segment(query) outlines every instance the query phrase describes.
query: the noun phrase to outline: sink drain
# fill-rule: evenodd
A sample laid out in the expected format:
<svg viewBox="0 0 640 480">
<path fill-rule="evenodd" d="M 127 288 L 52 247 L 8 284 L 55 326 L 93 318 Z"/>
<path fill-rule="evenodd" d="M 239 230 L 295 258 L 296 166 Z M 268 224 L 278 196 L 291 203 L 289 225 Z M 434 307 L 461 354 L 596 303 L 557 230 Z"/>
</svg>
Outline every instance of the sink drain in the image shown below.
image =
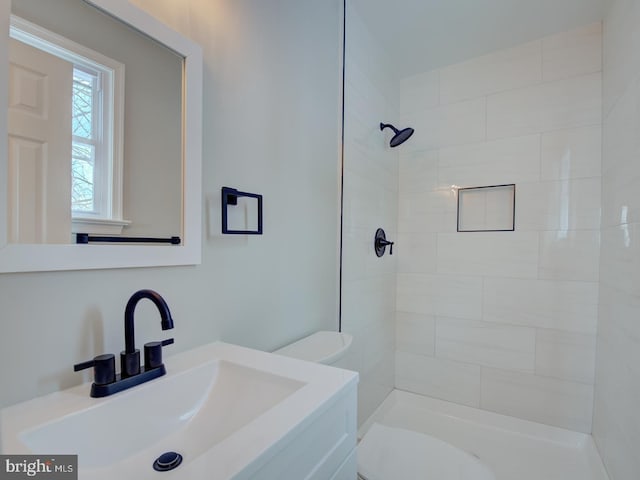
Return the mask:
<svg viewBox="0 0 640 480">
<path fill-rule="evenodd" d="M 183 457 L 179 453 L 175 452 L 166 452 L 161 455 L 157 458 L 153 464 L 154 470 L 162 472 L 172 470 L 178 467 L 182 463 Z"/>
</svg>

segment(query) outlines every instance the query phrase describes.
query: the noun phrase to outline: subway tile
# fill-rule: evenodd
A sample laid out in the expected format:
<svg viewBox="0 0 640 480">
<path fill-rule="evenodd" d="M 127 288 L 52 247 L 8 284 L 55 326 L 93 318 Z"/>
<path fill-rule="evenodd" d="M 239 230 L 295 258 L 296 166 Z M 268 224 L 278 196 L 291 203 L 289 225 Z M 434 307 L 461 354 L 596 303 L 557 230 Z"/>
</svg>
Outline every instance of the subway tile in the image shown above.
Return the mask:
<svg viewBox="0 0 640 480">
<path fill-rule="evenodd" d="M 477 277 L 469 277 L 454 275 L 413 274 L 398 274 L 396 303 L 398 311 L 422 314 L 447 316 L 457 318 L 480 319 L 482 307 L 482 279 Z"/>
<path fill-rule="evenodd" d="M 536 134 L 528 136 L 509 138 L 460 146 L 442 148 L 439 153 L 438 170 L 438 182 L 442 185 L 475 186 L 482 186 L 535 181 L 540 180 L 540 136 Z"/>
<path fill-rule="evenodd" d="M 640 200 L 637 187 L 640 182 L 640 174 L 635 171 L 640 169 L 637 165 L 632 165 L 640 162 L 631 162 L 619 168 L 615 168 L 605 173 L 602 179 L 602 223 L 603 227 L 609 227 L 640 222 Z"/>
<path fill-rule="evenodd" d="M 554 231 L 540 232 L 539 278 L 544 279 L 585 281 L 590 282 L 598 282 L 599 276 L 600 231 L 585 230 L 583 231 Z"/>
<path fill-rule="evenodd" d="M 602 129 L 600 125 L 566 129 L 547 132 L 542 135 L 541 158 L 541 180 L 553 180 L 600 177 L 601 173 L 602 147 Z"/>
<path fill-rule="evenodd" d="M 542 84 L 492 95 L 487 98 L 487 138 L 491 139 L 526 135 L 567 128 L 601 124 L 601 72 Z"/>
<path fill-rule="evenodd" d="M 594 382 L 595 359 L 596 338 L 595 334 L 585 334 L 546 329 L 538 329 L 536 333 L 536 344 L 535 373 L 542 376 L 551 377 L 591 384 Z"/>
<path fill-rule="evenodd" d="M 399 273 L 435 273 L 437 265 L 436 261 L 437 245 L 437 234 L 433 233 L 399 233 L 394 248 L 394 255 L 397 255 L 397 268 Z"/>
<path fill-rule="evenodd" d="M 635 161 L 640 150 L 640 139 L 636 132 L 640 131 L 640 78 L 632 88 L 620 98 L 605 121 L 603 127 L 603 175 L 602 179 L 603 191 L 603 225 L 610 226 L 626 223 L 632 223 L 640 222 L 640 202 L 638 198 L 636 186 L 640 180 L 640 167 L 639 162 Z"/>
<path fill-rule="evenodd" d="M 481 367 L 447 360 L 404 352 L 396 352 L 396 388 L 470 406 L 478 407 L 480 402 L 480 381 Z"/>
<path fill-rule="evenodd" d="M 400 111 L 402 115 L 434 107 L 439 105 L 440 70 L 434 70 L 403 78 L 400 82 Z"/>
<path fill-rule="evenodd" d="M 378 157 L 382 156 L 385 151 L 386 146 L 384 137 L 380 135 L 379 126 L 374 123 L 362 119 L 357 111 L 350 110 L 346 110 L 344 123 L 345 133 L 345 167 L 348 166 L 349 159 L 353 152 L 354 147 L 358 147 L 361 151 L 370 156 L 373 155 Z"/>
<path fill-rule="evenodd" d="M 343 323 L 353 329 L 360 329 L 369 328 L 373 325 L 384 323 L 395 309 L 396 296 L 395 285 L 395 275 L 383 275 L 376 277 L 343 281 L 343 292 L 342 311 Z"/>
<path fill-rule="evenodd" d="M 540 40 L 528 43 L 474 58 L 464 62 L 442 68 L 440 72 L 440 104 L 446 104 L 483 96 L 490 94 L 540 83 L 542 78 L 541 68 L 542 52 Z"/>
<path fill-rule="evenodd" d="M 435 289 L 437 285 L 437 279 L 435 275 L 413 274 L 398 273 L 397 279 L 396 310 L 406 312 L 428 315 L 435 315 L 435 303 L 437 296 Z"/>
<path fill-rule="evenodd" d="M 357 69 L 353 72 L 352 76 L 357 78 L 347 78 L 345 82 L 345 111 L 352 114 L 365 123 L 369 122 L 370 115 L 381 112 L 386 108 L 387 100 L 384 94 L 381 90 L 382 86 L 376 86 L 367 75 Z"/>
<path fill-rule="evenodd" d="M 615 227 L 603 228 L 602 233 L 601 261 L 600 284 L 614 287 L 620 291 L 632 295 L 640 295 L 640 224 L 623 224 Z"/>
<path fill-rule="evenodd" d="M 348 176 L 353 175 L 386 189 L 396 191 L 398 187 L 398 165 L 397 158 L 391 158 L 386 154 L 381 145 L 378 151 L 371 147 L 364 149 L 359 143 L 349 141 L 345 143 L 344 176 Z"/>
<path fill-rule="evenodd" d="M 640 439 L 640 416 L 635 415 L 640 398 L 640 323 L 637 318 L 640 307 L 640 297 L 618 290 L 604 284 L 601 289 L 600 320 L 598 332 L 595 411 L 594 416 L 594 435 L 599 441 L 604 441 L 609 454 L 609 460 L 616 458 L 619 467 L 626 463 L 625 468 L 640 464 L 631 460 L 623 454 L 630 452 L 625 445 L 629 443 L 635 447 Z M 621 452 L 615 450 L 621 448 Z"/>
<path fill-rule="evenodd" d="M 345 223 L 351 227 L 372 229 L 375 233 L 375 226 L 391 226 L 396 224 L 398 201 L 397 191 L 391 188 L 386 188 L 356 174 L 346 173 L 344 179 L 343 216 Z"/>
<path fill-rule="evenodd" d="M 427 315 L 403 312 L 396 312 L 396 350 L 399 351 L 430 356 L 434 356 L 435 332 L 435 317 L 432 315 Z"/>
<path fill-rule="evenodd" d="M 564 232 L 568 230 L 594 230 L 600 228 L 601 197 L 601 183 L 599 178 L 586 178 L 581 179 L 531 183 L 524 183 L 517 186 L 516 199 L 516 225 L 518 230 L 556 230 Z"/>
<path fill-rule="evenodd" d="M 364 367 L 363 373 L 368 373 L 372 371 L 385 372 L 389 375 L 393 376 L 394 370 L 393 365 L 389 370 L 386 366 L 393 362 L 395 353 L 395 327 L 394 322 L 395 316 L 395 312 L 389 311 L 385 315 L 381 322 L 369 325 L 367 330 L 363 353 Z M 393 379 L 389 384 L 393 386 Z"/>
<path fill-rule="evenodd" d="M 483 320 L 495 322 L 592 334 L 596 333 L 598 302 L 598 282 L 581 282 L 487 278 L 484 280 L 483 301 Z"/>
<path fill-rule="evenodd" d="M 546 37 L 542 40 L 543 60 L 543 81 L 550 81 L 602 71 L 602 23 L 598 22 L 565 32 Z"/>
<path fill-rule="evenodd" d="M 524 278 L 536 278 L 538 267 L 538 232 L 465 232 L 451 234 L 443 233 L 438 235 L 437 269 L 439 273 Z"/>
<path fill-rule="evenodd" d="M 437 180 L 438 158 L 438 150 L 434 150 L 407 152 L 405 149 L 400 152 L 398 163 L 398 189 L 401 194 L 428 192 L 436 190 L 438 184 Z"/>
<path fill-rule="evenodd" d="M 629 132 L 637 132 L 640 127 L 640 79 L 636 79 L 631 85 L 620 97 L 610 111 L 603 117 L 602 134 L 603 151 L 602 166 L 603 176 L 615 167 L 630 166 L 638 162 L 631 162 L 630 157 L 640 150 L 640 137 Z"/>
<path fill-rule="evenodd" d="M 522 373 L 487 368 L 483 368 L 482 375 L 481 400 L 481 408 L 512 416 L 582 432 L 590 433 L 591 425 L 593 394 L 593 385 Z"/>
<path fill-rule="evenodd" d="M 604 103 L 604 111 L 609 112 L 611 108 L 619 99 L 623 93 L 636 78 L 640 68 L 640 57 L 636 54 L 640 49 L 640 25 L 638 20 L 640 13 L 640 4 L 634 0 L 620 0 L 615 2 L 605 18 L 603 33 L 603 41 L 605 48 L 603 59 L 603 69 L 606 73 L 603 91 Z"/>
<path fill-rule="evenodd" d="M 412 151 L 436 149 L 446 146 L 478 142 L 485 139 L 486 131 L 486 102 L 485 97 L 424 110 L 418 112 L 403 114 L 401 123 L 401 127 L 413 127 L 415 132 L 410 141 L 402 146 L 407 150 Z"/>
<path fill-rule="evenodd" d="M 435 275 L 436 287 L 436 297 L 434 314 L 438 315 L 459 318 L 480 319 L 482 310 L 482 278 L 454 275 Z"/>
<path fill-rule="evenodd" d="M 404 194 L 400 194 L 398 200 L 398 232 L 403 233 L 456 232 L 456 213 L 457 203 L 455 190 L 447 188 L 424 193 L 423 192 Z"/>
<path fill-rule="evenodd" d="M 437 357 L 462 362 L 485 366 L 533 373 L 535 368 L 535 346 L 536 334 L 535 329 L 526 327 L 512 326 L 501 324 L 470 320 L 455 319 L 443 317 L 436 317 L 436 329 L 435 352 Z"/>
</svg>

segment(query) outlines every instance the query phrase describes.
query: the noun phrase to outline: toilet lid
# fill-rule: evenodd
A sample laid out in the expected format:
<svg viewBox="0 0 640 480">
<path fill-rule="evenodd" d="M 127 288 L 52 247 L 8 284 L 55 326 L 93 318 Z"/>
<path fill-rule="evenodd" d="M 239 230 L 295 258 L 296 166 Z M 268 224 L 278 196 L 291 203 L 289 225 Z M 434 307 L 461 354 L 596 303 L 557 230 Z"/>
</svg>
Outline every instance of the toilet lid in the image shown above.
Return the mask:
<svg viewBox="0 0 640 480">
<path fill-rule="evenodd" d="M 424 480 L 495 480 L 495 476 L 491 470 L 474 456 L 432 436 L 399 428 L 394 428 L 374 423 L 359 444 L 357 452 L 358 460 L 358 472 L 364 480 L 394 480 L 401 479 Z"/>
</svg>

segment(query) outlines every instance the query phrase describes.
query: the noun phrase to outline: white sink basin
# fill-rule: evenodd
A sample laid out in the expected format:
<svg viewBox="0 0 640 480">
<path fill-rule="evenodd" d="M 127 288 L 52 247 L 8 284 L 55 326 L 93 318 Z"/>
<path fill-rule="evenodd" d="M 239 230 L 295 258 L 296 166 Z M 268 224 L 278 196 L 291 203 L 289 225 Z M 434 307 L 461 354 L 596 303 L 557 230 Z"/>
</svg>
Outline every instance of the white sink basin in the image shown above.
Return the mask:
<svg viewBox="0 0 640 480">
<path fill-rule="evenodd" d="M 158 474 L 162 478 L 232 478 L 283 442 L 296 427 L 312 420 L 321 405 L 357 379 L 357 374 L 221 343 L 215 343 L 166 359 L 167 375 L 112 396 L 99 399 L 90 398 L 88 384 L 10 407 L 2 411 L 1 423 L 3 453 L 78 454 L 80 479 L 149 478 Z M 155 472 L 152 468 L 153 460 L 166 451 L 176 451 L 184 457 L 183 464 L 171 472 Z"/>
</svg>

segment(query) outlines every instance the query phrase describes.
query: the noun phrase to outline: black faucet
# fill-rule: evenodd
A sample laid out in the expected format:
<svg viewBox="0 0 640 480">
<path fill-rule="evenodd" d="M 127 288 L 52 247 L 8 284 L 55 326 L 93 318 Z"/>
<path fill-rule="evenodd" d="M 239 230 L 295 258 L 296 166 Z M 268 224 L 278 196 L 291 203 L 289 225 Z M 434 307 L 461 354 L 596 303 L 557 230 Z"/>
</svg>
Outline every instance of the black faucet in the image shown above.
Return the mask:
<svg viewBox="0 0 640 480">
<path fill-rule="evenodd" d="M 161 327 L 163 331 L 174 328 L 172 317 L 167 304 L 163 298 L 156 292 L 152 290 L 139 290 L 131 296 L 126 306 L 124 320 L 125 350 L 120 353 L 121 365 L 121 374 L 123 378 L 134 376 L 140 374 L 140 350 L 135 348 L 134 319 L 134 312 L 138 302 L 144 298 L 151 300 L 159 310 L 161 318 Z M 148 348 L 145 344 L 145 353 Z"/>
<path fill-rule="evenodd" d="M 151 300 L 159 310 L 161 318 L 161 326 L 163 330 L 172 329 L 174 325 L 167 303 L 157 292 L 145 289 L 135 292 L 130 298 L 125 309 L 125 350 L 121 352 L 121 371 L 120 375 L 115 375 L 115 358 L 114 354 L 99 355 L 92 360 L 75 365 L 74 372 L 90 367 L 94 367 L 94 381 L 92 385 L 90 396 L 95 397 L 104 397 L 143 383 L 166 374 L 166 370 L 162 360 L 162 347 L 174 343 L 173 338 L 161 341 L 146 343 L 144 347 L 145 366 L 141 368 L 140 363 L 140 351 L 135 348 L 134 321 L 134 313 L 137 303 L 144 298 Z"/>
</svg>

